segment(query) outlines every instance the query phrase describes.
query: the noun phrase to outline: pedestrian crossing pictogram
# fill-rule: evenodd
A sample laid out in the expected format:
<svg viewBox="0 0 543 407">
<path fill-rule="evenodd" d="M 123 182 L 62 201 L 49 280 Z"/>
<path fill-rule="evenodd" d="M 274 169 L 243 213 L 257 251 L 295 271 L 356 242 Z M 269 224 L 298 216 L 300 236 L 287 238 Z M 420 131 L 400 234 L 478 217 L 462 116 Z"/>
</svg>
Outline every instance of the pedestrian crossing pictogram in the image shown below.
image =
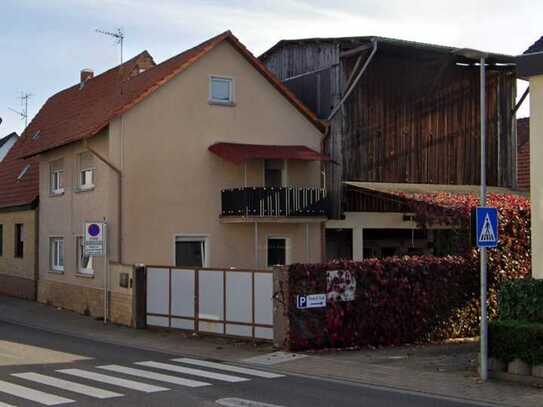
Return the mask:
<svg viewBox="0 0 543 407">
<path fill-rule="evenodd" d="M 492 248 L 497 246 L 498 240 L 498 216 L 496 208 L 480 207 L 476 211 L 476 221 L 477 229 L 476 227 L 477 246 L 481 248 Z"/>
</svg>

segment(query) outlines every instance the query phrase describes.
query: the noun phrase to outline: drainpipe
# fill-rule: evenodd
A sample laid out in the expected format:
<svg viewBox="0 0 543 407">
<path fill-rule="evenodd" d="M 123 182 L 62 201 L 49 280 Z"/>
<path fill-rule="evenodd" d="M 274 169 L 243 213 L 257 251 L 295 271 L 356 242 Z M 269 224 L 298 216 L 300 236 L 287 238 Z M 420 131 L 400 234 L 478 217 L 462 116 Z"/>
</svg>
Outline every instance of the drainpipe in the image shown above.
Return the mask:
<svg viewBox="0 0 543 407">
<path fill-rule="evenodd" d="M 122 215 L 122 171 L 118 168 L 88 144 L 88 139 L 83 139 L 84 148 L 91 152 L 95 156 L 104 163 L 116 173 L 118 177 L 118 191 L 119 195 L 117 212 L 118 211 L 118 251 L 118 260 L 120 264 L 123 264 L 122 247 L 123 218 Z"/>
</svg>

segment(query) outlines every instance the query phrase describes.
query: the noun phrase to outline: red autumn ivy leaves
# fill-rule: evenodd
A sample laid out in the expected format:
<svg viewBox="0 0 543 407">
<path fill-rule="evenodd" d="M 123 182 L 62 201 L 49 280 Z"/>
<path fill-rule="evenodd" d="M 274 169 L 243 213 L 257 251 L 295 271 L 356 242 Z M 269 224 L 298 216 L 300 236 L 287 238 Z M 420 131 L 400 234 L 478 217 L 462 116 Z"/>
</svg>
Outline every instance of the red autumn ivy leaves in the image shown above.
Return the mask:
<svg viewBox="0 0 543 407">
<path fill-rule="evenodd" d="M 392 345 L 477 335 L 479 323 L 479 269 L 478 250 L 463 242 L 465 255 L 441 257 L 427 256 L 378 259 L 370 259 L 360 262 L 334 262 L 326 264 L 295 264 L 289 268 L 289 291 L 288 314 L 290 321 L 289 348 L 297 350 L 314 348 Z M 489 251 L 489 313 L 492 318 L 496 312 L 496 291 L 504 281 L 530 276 L 530 207 L 528 199 L 520 196 L 489 194 L 488 205 L 498 207 L 500 216 L 500 248 Z M 446 225 L 465 230 L 469 228 L 472 209 L 480 205 L 476 195 L 457 195 L 445 193 L 419 195 L 397 194 L 408 204 L 421 226 Z M 349 270 L 356 281 L 355 300 L 342 302 L 329 302 L 326 308 L 303 310 L 296 309 L 296 295 L 325 293 L 327 289 L 327 274 L 328 270 Z"/>
</svg>

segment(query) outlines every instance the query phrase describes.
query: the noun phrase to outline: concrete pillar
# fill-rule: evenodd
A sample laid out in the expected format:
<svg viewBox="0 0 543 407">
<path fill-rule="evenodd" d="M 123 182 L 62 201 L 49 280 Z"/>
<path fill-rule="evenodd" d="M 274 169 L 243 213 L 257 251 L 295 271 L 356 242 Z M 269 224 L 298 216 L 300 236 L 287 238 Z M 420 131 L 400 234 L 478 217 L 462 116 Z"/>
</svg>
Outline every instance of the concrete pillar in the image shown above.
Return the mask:
<svg viewBox="0 0 543 407">
<path fill-rule="evenodd" d="M 352 247 L 353 259 L 355 261 L 359 261 L 363 260 L 363 251 L 364 247 L 363 240 L 363 227 L 358 225 L 352 228 L 352 241 L 353 249 Z"/>
</svg>

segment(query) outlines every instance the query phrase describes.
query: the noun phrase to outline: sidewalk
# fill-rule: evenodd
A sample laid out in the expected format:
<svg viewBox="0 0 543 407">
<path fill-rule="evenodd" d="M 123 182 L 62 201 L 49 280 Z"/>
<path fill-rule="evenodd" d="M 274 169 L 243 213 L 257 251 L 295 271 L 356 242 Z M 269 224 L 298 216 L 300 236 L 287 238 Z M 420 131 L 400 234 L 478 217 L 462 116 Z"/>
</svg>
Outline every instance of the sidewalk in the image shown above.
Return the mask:
<svg viewBox="0 0 543 407">
<path fill-rule="evenodd" d="M 482 384 L 475 374 L 477 344 L 469 342 L 358 351 L 305 353 L 303 358 L 294 358 L 288 361 L 267 366 L 268 369 L 285 373 L 326 378 L 363 384 L 431 394 L 449 398 L 465 399 L 491 405 L 538 407 L 543 406 L 543 389 L 492 381 Z M 196 337 L 187 333 L 159 330 L 138 330 L 112 325 L 105 325 L 100 321 L 71 312 L 33 302 L 0 296 L 0 320 L 78 337 L 177 355 L 189 355 L 195 357 L 245 364 L 248 358 L 262 357 L 274 351 L 270 344 L 255 344 L 218 337 Z"/>
</svg>

